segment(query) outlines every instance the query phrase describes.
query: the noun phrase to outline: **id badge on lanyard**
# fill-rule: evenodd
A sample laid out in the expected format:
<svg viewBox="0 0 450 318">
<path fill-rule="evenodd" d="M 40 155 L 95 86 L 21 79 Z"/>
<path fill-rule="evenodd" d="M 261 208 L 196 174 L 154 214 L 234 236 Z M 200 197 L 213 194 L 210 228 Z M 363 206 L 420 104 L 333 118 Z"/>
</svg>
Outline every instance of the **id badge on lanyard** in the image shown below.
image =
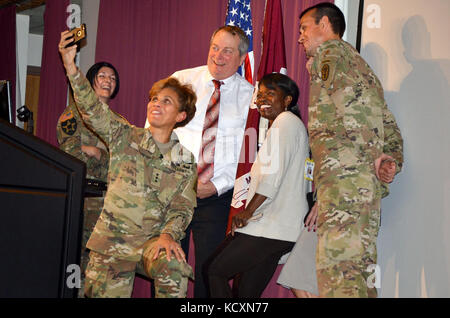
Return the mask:
<svg viewBox="0 0 450 318">
<path fill-rule="evenodd" d="M 309 181 L 313 181 L 313 177 L 314 165 L 315 165 L 313 160 L 308 158 L 309 159 L 306 159 L 305 163 L 304 178 Z"/>
</svg>

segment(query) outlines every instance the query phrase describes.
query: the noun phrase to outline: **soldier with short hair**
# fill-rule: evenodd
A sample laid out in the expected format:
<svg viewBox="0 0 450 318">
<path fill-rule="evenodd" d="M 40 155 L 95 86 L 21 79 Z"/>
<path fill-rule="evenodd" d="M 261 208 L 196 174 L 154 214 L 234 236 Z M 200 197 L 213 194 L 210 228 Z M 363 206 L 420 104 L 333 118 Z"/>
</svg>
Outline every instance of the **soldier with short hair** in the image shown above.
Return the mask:
<svg viewBox="0 0 450 318">
<path fill-rule="evenodd" d="M 59 49 L 74 95 L 75 100 L 84 120 L 105 142 L 109 149 L 110 157 L 108 176 L 109 182 L 103 209 L 87 245 L 91 252 L 86 272 L 85 293 L 87 297 L 130 297 L 136 271 L 155 280 L 156 297 L 186 297 L 188 278 L 193 278 L 192 269 L 187 263 L 179 242 L 185 236 L 184 232 L 191 220 L 196 200 L 196 186 L 197 176 L 194 156 L 178 142 L 176 135 L 172 134 L 174 127 L 184 126 L 194 117 L 196 96 L 189 85 L 182 85 L 177 79 L 168 78 L 155 83 L 150 92 L 150 100 L 147 107 L 147 117 L 150 124 L 149 129 L 140 128 L 130 125 L 124 118 L 110 110 L 107 104 L 100 100 L 87 80 L 75 65 L 76 46 L 66 47 L 72 40 L 68 31 L 63 31 L 61 35 Z"/>
<path fill-rule="evenodd" d="M 377 297 L 376 288 L 368 288 L 369 266 L 377 263 L 376 241 L 380 224 L 380 203 L 382 196 L 387 195 L 387 185 L 401 169 L 403 161 L 402 148 L 403 141 L 395 121 L 384 100 L 383 90 L 377 77 L 355 49 L 340 39 L 345 30 L 345 22 L 343 14 L 334 4 L 322 3 L 305 10 L 300 17 L 300 36 L 299 41 L 303 46 L 308 57 L 312 59 L 308 130 L 312 155 L 315 162 L 314 179 L 317 191 L 318 209 L 318 244 L 316 254 L 317 277 L 320 297 Z"/>
<path fill-rule="evenodd" d="M 93 131 L 84 122 L 74 102 L 71 101 L 60 117 L 57 124 L 57 138 L 60 149 L 86 163 L 86 178 L 107 182 L 107 178 L 109 159 L 109 154 L 108 149 L 104 141 Z M 117 95 L 120 86 L 119 75 L 117 71 L 113 65 L 107 62 L 98 62 L 90 67 L 86 76 L 90 83 L 96 95 L 106 104 Z M 104 197 L 86 197 L 84 201 L 83 218 L 83 227 L 80 263 L 81 275 L 80 286 L 78 297 L 84 297 L 84 291 L 85 271 L 89 258 L 89 250 L 85 247 L 103 208 Z"/>
</svg>

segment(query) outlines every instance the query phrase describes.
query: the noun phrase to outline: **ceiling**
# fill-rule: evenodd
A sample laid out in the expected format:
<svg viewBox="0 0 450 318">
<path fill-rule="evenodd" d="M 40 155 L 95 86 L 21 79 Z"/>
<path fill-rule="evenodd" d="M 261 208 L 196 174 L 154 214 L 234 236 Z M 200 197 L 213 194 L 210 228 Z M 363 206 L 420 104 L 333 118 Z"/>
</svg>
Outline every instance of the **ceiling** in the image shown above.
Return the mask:
<svg viewBox="0 0 450 318">
<path fill-rule="evenodd" d="M 0 0 L 0 8 L 6 7 L 6 6 L 11 4 L 15 4 L 17 8 L 17 11 L 21 11 L 39 6 L 45 3 L 45 0 Z"/>
<path fill-rule="evenodd" d="M 44 20 L 45 4 L 46 0 L 0 0 L 0 9 L 8 5 L 14 4 L 16 7 L 16 13 L 30 16 L 30 21 L 29 32 L 32 34 L 38 34 L 42 35 L 44 31 Z M 82 5 L 82 0 L 71 0 L 70 2 L 74 4 Z"/>
</svg>

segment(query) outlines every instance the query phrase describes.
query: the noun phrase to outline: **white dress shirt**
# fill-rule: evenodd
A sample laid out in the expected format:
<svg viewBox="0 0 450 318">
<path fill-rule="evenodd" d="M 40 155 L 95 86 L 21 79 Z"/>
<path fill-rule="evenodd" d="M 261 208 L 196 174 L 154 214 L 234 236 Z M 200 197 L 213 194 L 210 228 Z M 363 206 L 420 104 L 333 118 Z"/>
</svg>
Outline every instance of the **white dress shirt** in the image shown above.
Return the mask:
<svg viewBox="0 0 450 318">
<path fill-rule="evenodd" d="M 250 172 L 251 179 L 247 201 L 247 205 L 256 193 L 266 196 L 267 198 L 256 210 L 246 226 L 235 230 L 253 236 L 295 242 L 303 229 L 303 219 L 308 210 L 306 195 L 308 188 L 308 181 L 304 177 L 304 171 L 305 161 L 309 154 L 308 138 L 306 129 L 300 119 L 290 111 L 285 111 L 275 119 L 259 152 Z"/>
<path fill-rule="evenodd" d="M 220 106 L 218 126 L 215 149 L 214 164 L 214 175 L 211 180 L 220 195 L 233 188 L 247 119 L 248 112 L 253 93 L 253 86 L 241 76 L 236 73 L 230 77 L 221 81 L 223 83 L 220 88 Z M 181 144 L 193 153 L 197 162 L 200 151 L 205 115 L 210 98 L 214 90 L 213 78 L 206 65 L 198 67 L 175 72 L 172 76 L 178 78 L 182 84 L 191 84 L 197 96 L 196 111 L 194 118 L 185 126 L 174 130 L 178 136 Z"/>
</svg>

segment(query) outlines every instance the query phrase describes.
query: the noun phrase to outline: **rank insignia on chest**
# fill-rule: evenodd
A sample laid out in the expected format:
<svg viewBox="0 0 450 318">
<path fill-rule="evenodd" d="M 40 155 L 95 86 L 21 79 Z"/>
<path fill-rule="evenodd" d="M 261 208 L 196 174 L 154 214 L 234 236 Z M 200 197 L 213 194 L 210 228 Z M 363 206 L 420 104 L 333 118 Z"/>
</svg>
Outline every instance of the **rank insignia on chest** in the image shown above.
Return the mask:
<svg viewBox="0 0 450 318">
<path fill-rule="evenodd" d="M 180 163 L 182 164 L 179 163 L 175 164 L 177 172 L 178 171 L 184 173 L 189 173 L 192 169 L 192 164 Z"/>
<path fill-rule="evenodd" d="M 72 135 L 76 132 L 77 128 L 77 123 L 74 117 L 71 118 L 66 120 L 61 123 L 61 128 L 64 133 L 68 135 Z"/>
<path fill-rule="evenodd" d="M 161 170 L 157 169 L 153 169 L 153 171 L 151 181 L 151 185 L 156 187 L 160 187 L 163 173 Z"/>
<path fill-rule="evenodd" d="M 327 81 L 329 76 L 330 70 L 330 68 L 328 64 L 324 64 L 321 70 L 321 77 L 322 81 Z"/>
</svg>

